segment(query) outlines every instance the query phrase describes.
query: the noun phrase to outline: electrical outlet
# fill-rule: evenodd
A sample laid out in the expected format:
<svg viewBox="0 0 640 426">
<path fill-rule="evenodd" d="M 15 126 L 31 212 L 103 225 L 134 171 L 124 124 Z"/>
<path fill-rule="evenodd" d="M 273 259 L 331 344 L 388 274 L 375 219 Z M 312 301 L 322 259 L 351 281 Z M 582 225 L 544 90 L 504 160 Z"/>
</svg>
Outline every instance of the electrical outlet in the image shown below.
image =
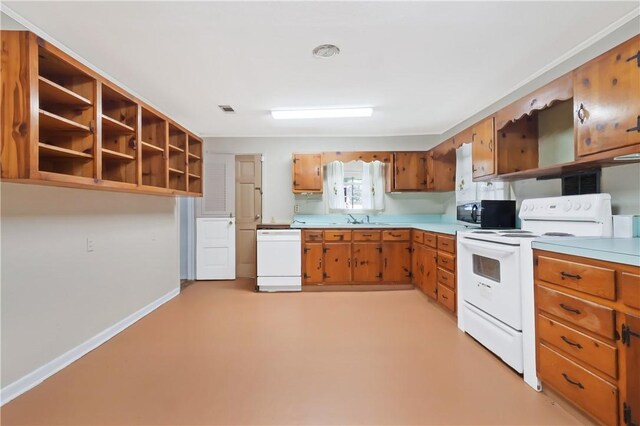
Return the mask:
<svg viewBox="0 0 640 426">
<path fill-rule="evenodd" d="M 86 242 L 86 251 L 89 252 L 94 252 L 95 248 L 95 241 L 93 237 L 87 237 Z"/>
<path fill-rule="evenodd" d="M 299 204 L 295 204 L 294 207 L 294 213 L 299 213 Z"/>
</svg>

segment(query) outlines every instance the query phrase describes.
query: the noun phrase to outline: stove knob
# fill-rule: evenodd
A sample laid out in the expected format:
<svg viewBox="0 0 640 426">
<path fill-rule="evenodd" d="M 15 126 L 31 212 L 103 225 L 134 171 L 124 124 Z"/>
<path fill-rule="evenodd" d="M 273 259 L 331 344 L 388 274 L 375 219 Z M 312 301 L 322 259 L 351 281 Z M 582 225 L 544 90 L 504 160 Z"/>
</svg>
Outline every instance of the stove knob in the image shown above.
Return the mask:
<svg viewBox="0 0 640 426">
<path fill-rule="evenodd" d="M 571 201 L 568 200 L 563 203 L 563 210 L 566 212 L 570 211 L 572 206 L 572 205 Z"/>
<path fill-rule="evenodd" d="M 573 209 L 577 211 L 578 210 L 580 210 L 581 206 L 582 205 L 578 202 L 576 202 L 573 207 Z"/>
<path fill-rule="evenodd" d="M 583 209 L 586 211 L 590 209 L 591 207 L 591 203 L 589 201 L 585 201 L 584 206 L 583 204 Z"/>
</svg>

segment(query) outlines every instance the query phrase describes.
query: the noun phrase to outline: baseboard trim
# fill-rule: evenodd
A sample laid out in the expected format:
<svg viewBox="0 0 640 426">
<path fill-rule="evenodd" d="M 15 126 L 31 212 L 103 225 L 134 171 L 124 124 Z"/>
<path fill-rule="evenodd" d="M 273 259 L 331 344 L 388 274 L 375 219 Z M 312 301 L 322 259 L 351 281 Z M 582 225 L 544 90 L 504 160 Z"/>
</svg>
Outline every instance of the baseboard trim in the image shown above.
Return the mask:
<svg viewBox="0 0 640 426">
<path fill-rule="evenodd" d="M 12 383 L 6 386 L 0 390 L 0 406 L 5 404 L 10 401 L 41 383 L 48 378 L 107 341 L 153 311 L 179 294 L 181 288 L 175 288 L 168 293 L 137 311 L 74 348 L 70 350 Z"/>
</svg>

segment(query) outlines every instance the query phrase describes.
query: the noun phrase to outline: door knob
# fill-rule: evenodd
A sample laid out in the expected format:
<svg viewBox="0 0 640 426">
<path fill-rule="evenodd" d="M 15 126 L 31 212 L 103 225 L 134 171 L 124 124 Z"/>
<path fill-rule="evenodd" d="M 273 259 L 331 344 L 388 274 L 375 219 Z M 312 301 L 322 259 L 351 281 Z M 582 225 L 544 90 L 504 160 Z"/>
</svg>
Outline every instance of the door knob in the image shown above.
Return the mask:
<svg viewBox="0 0 640 426">
<path fill-rule="evenodd" d="M 261 217 L 261 215 L 260 214 L 256 214 L 255 216 L 255 220 L 259 220 Z"/>
</svg>

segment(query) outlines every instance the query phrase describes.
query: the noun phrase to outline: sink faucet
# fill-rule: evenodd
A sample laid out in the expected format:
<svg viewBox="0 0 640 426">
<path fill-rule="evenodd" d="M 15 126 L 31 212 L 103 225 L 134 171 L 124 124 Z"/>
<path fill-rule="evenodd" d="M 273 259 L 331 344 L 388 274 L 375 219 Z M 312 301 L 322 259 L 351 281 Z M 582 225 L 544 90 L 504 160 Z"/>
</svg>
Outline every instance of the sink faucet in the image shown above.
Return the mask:
<svg viewBox="0 0 640 426">
<path fill-rule="evenodd" d="M 347 219 L 347 223 L 356 224 L 358 224 L 363 223 L 363 222 L 356 219 L 353 215 L 349 214 L 346 215 L 352 220 Z"/>
</svg>

